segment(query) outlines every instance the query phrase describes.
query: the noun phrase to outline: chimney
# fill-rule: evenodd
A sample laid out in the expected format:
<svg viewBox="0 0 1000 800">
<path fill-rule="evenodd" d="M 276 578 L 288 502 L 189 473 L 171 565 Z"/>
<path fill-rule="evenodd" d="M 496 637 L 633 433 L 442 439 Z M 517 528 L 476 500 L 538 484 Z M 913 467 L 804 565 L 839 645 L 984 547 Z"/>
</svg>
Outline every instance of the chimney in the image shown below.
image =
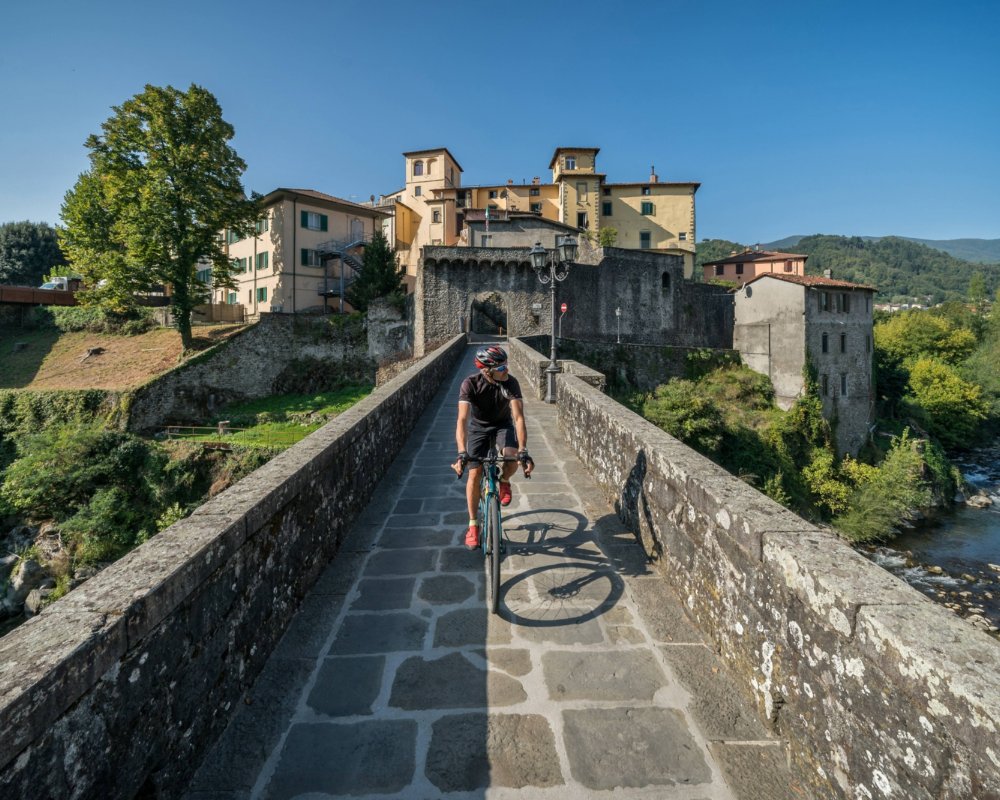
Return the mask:
<svg viewBox="0 0 1000 800">
<path fill-rule="evenodd" d="M 650 174 L 649 183 L 653 184 L 658 183 L 658 176 L 655 172 L 655 165 L 651 165 L 651 172 Z"/>
<path fill-rule="evenodd" d="M 509 178 L 507 181 L 507 185 L 510 186 L 514 184 L 514 180 Z"/>
<path fill-rule="evenodd" d="M 535 176 L 532 180 L 532 185 L 539 185 L 541 180 L 539 176 Z"/>
<path fill-rule="evenodd" d="M 832 270 L 830 269 L 824 269 L 823 274 L 824 278 L 831 279 L 832 279 Z"/>
</svg>

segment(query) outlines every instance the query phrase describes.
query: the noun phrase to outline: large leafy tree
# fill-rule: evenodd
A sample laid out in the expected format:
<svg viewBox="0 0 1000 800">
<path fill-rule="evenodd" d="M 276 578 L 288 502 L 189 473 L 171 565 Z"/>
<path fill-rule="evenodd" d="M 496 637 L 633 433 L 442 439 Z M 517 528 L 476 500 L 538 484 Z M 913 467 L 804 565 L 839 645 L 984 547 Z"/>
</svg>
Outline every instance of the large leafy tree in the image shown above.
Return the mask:
<svg viewBox="0 0 1000 800">
<path fill-rule="evenodd" d="M 240 179 L 247 166 L 230 145 L 235 130 L 223 118 L 215 96 L 193 83 L 187 90 L 147 85 L 144 91 L 116 108 L 99 133 L 87 139 L 91 167 L 67 194 L 62 211 L 65 229 L 61 231 L 61 242 L 74 265 L 90 285 L 89 300 L 119 308 L 131 304 L 134 292 L 160 283 L 170 286 L 172 311 L 185 349 L 191 346 L 191 310 L 204 299 L 206 286 L 197 279 L 197 270 L 210 265 L 215 287 L 233 287 L 233 269 L 219 234 L 224 228 L 242 235 L 250 234 L 258 212 L 256 200 L 247 197 Z"/>
<path fill-rule="evenodd" d="M 0 283 L 9 284 L 38 285 L 46 274 L 66 264 L 66 259 L 58 243 L 56 230 L 48 224 L 26 221 L 3 223 L 0 227 Z"/>
<path fill-rule="evenodd" d="M 398 306 L 402 304 L 405 294 L 403 282 L 405 272 L 398 260 L 396 253 L 381 230 L 376 230 L 372 239 L 365 247 L 361 269 L 359 275 L 351 284 L 346 293 L 346 298 L 354 308 L 360 311 L 367 311 L 369 304 L 375 299 L 386 298 Z"/>
</svg>

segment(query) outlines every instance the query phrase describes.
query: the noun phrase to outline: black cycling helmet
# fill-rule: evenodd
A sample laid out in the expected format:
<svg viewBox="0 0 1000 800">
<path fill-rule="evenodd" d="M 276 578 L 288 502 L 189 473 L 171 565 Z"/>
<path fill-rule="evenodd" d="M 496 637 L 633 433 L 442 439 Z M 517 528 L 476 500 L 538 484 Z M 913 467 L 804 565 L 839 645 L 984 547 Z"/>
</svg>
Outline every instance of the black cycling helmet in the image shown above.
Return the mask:
<svg viewBox="0 0 1000 800">
<path fill-rule="evenodd" d="M 492 369 L 507 363 L 507 353 L 501 348 L 497 346 L 490 346 L 477 351 L 474 361 L 476 367 L 480 369 Z"/>
</svg>

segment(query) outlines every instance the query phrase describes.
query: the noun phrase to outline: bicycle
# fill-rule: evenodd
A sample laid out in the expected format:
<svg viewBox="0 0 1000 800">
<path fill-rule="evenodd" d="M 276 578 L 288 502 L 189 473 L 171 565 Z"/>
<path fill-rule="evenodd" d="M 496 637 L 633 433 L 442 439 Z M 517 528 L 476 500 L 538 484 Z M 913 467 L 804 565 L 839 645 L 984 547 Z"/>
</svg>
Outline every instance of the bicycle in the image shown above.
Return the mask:
<svg viewBox="0 0 1000 800">
<path fill-rule="evenodd" d="M 497 614 L 499 609 L 500 566 L 501 558 L 504 551 L 502 522 L 499 498 L 499 485 L 501 474 L 500 463 L 520 462 L 521 458 L 501 456 L 493 443 L 485 459 L 469 459 L 468 463 L 480 463 L 483 467 L 483 474 L 481 479 L 478 518 L 481 535 L 481 547 L 488 564 L 488 601 L 491 614 Z M 460 471 L 456 471 L 459 479 L 463 478 L 465 463 Z"/>
</svg>

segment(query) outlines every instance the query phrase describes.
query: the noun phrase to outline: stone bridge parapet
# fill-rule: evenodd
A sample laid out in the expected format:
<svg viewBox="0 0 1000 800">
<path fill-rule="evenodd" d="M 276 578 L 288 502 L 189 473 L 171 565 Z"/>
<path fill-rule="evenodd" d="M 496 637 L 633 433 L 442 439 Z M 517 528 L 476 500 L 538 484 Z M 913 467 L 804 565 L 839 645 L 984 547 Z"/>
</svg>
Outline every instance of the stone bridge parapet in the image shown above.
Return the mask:
<svg viewBox="0 0 1000 800">
<path fill-rule="evenodd" d="M 833 534 L 814 527 L 577 377 L 563 374 L 558 381 L 560 429 L 614 503 L 621 519 L 636 532 L 666 580 L 672 584 L 776 733 L 790 742 L 792 765 L 813 798 L 902 798 L 924 800 L 1000 797 L 1000 690 L 1000 645 L 863 557 Z"/>
<path fill-rule="evenodd" d="M 344 534 L 403 445 L 414 424 L 465 347 L 464 337 L 455 337 L 328 424 L 155 537 L 0 640 L 0 798 L 61 798 L 178 797 L 208 745 L 219 735 L 288 624 L 304 595 L 337 551 Z"/>
</svg>

